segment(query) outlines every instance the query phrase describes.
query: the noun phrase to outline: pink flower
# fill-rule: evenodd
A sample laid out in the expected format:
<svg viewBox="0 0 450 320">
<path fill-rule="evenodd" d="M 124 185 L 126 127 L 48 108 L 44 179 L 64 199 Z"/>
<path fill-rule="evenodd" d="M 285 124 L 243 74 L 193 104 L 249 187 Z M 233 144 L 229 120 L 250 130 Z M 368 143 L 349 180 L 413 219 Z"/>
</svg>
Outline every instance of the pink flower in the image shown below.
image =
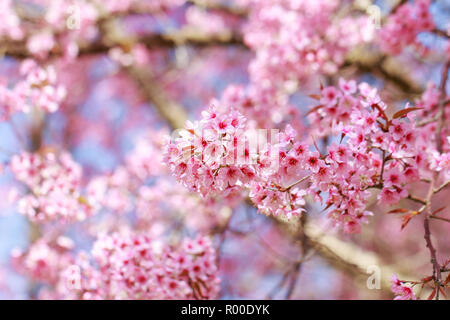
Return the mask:
<svg viewBox="0 0 450 320">
<path fill-rule="evenodd" d="M 389 129 L 390 134 L 391 133 L 393 137 L 396 141 L 400 141 L 402 139 L 406 132 L 405 127 L 405 125 L 397 119 L 394 119 Z"/>
<path fill-rule="evenodd" d="M 399 202 L 403 198 L 407 197 L 408 193 L 405 189 L 399 188 L 394 188 L 384 187 L 378 196 L 378 198 L 382 203 L 387 204 L 395 204 Z"/>
<path fill-rule="evenodd" d="M 328 106 L 332 106 L 336 104 L 341 95 L 340 92 L 333 87 L 329 86 L 331 87 L 327 87 L 322 90 L 321 95 L 322 95 L 321 102 L 322 103 Z"/>
<path fill-rule="evenodd" d="M 392 281 L 392 286 L 391 290 L 393 291 L 396 296 L 393 300 L 416 300 L 416 297 L 411 287 L 405 286 L 403 282 L 399 280 L 395 274 L 394 275 L 393 273 L 391 283 Z"/>
<path fill-rule="evenodd" d="M 32 36 L 28 39 L 27 46 L 29 51 L 36 56 L 42 58 L 46 58 L 50 50 L 54 47 L 55 43 L 55 41 L 52 33 L 47 31 L 42 31 L 44 32 L 37 33 Z"/>
<path fill-rule="evenodd" d="M 351 95 L 355 93 L 356 93 L 357 88 L 356 81 L 352 80 L 348 81 L 348 82 L 346 81 L 342 78 L 340 78 L 339 81 L 339 85 L 340 89 L 344 92 L 345 95 Z"/>
</svg>

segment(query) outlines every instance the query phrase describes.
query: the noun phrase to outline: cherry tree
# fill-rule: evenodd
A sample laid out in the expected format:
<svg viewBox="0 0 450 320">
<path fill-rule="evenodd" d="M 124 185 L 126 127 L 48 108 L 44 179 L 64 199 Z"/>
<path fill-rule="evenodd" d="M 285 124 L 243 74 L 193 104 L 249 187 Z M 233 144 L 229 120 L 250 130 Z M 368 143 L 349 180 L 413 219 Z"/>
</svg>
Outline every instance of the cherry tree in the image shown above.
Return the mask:
<svg viewBox="0 0 450 320">
<path fill-rule="evenodd" d="M 450 285 L 450 187 L 450 98 L 449 94 L 450 34 L 446 1 L 294 0 L 3 0 L 0 5 L 0 46 L 2 57 L 0 64 L 0 167 L 3 201 L 0 225 L 6 225 L 9 214 L 22 225 L 21 232 L 4 243 L 9 256 L 1 261 L 0 286 L 1 297 L 41 299 L 213 299 L 226 298 L 291 299 L 445 299 Z M 28 282 L 26 290 L 7 279 L 9 274 L 19 275 Z"/>
</svg>

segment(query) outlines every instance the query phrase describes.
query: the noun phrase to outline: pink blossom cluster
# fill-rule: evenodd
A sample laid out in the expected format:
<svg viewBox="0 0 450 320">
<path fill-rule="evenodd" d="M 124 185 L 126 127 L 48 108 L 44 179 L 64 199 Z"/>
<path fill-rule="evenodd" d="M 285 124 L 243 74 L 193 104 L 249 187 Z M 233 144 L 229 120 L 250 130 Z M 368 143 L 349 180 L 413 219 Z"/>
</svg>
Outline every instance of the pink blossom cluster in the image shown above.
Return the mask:
<svg viewBox="0 0 450 320">
<path fill-rule="evenodd" d="M 229 196 L 245 188 L 251 188 L 250 196 L 262 213 L 269 214 L 291 216 L 300 214 L 303 210 L 305 191 L 298 188 L 287 188 L 296 178 L 300 179 L 303 172 L 315 168 L 316 164 L 312 158 L 316 157 L 317 163 L 321 161 L 315 152 L 310 153 L 305 145 L 294 144 L 295 131 L 290 126 L 283 133 L 262 131 L 262 135 L 258 136 L 258 131 L 246 131 L 246 122 L 244 117 L 235 110 L 220 106 L 210 108 L 202 113 L 203 117 L 201 121 L 187 124 L 187 129 L 182 131 L 179 138 L 169 142 L 166 147 L 165 161 L 180 182 L 191 190 L 199 192 L 204 196 Z M 252 141 L 256 141 L 259 145 L 251 147 Z M 305 148 L 304 152 L 299 153 L 300 148 Z"/>
<path fill-rule="evenodd" d="M 435 135 L 437 123 L 435 120 L 439 113 L 439 104 L 441 99 L 443 99 L 440 92 L 434 83 L 429 83 L 421 98 L 416 100 L 416 106 L 422 109 L 418 111 L 419 117 L 424 123 L 417 129 L 416 140 L 416 145 L 418 145 L 421 151 L 417 160 L 418 164 L 423 171 L 433 170 L 442 173 L 445 182 L 450 176 L 450 132 L 448 126 L 443 126 L 439 137 L 442 149 L 442 152 L 439 152 L 436 147 L 437 143 L 429 143 L 430 139 L 435 140 Z M 444 113 L 443 115 L 444 123 L 448 122 L 450 118 L 450 108 L 444 108 Z M 445 99 L 449 98 L 448 94 Z"/>
<path fill-rule="evenodd" d="M 316 1 L 300 0 L 279 0 L 271 1 L 257 0 L 252 2 L 249 20 L 245 35 L 245 42 L 257 55 L 250 65 L 249 70 L 252 80 L 265 88 L 272 87 L 280 87 L 284 90 L 289 81 L 297 81 L 315 73 L 333 74 L 344 61 L 344 57 L 348 50 L 358 44 L 373 39 L 374 27 L 367 16 L 340 19 L 335 16 L 339 9 L 340 1 L 336 0 L 322 0 Z"/>
<path fill-rule="evenodd" d="M 110 174 L 94 177 L 88 184 L 86 188 L 86 195 L 89 202 L 94 204 L 99 208 L 109 209 L 117 213 L 124 213 L 129 211 L 132 207 L 129 188 L 131 187 L 131 177 L 128 171 L 123 167 L 118 167 L 115 171 Z"/>
<path fill-rule="evenodd" d="M 358 87 L 354 81 L 347 82 L 341 79 L 339 87 L 327 87 L 322 89 L 320 100 L 322 104 L 312 109 L 310 117 L 318 134 L 331 133 L 335 135 L 341 135 L 340 139 L 346 139 L 346 144 L 332 144 L 327 148 L 328 154 L 325 158 L 327 175 L 313 175 L 313 185 L 317 186 L 319 190 L 328 192 L 327 207 L 334 207 L 330 214 L 338 224 L 343 225 L 347 231 L 359 231 L 360 223 L 366 220 L 366 216 L 372 214 L 365 210 L 366 200 L 370 195 L 369 188 L 381 188 L 378 198 L 383 204 L 395 204 L 401 199 L 408 196 L 407 188 L 409 184 L 419 179 L 419 175 L 417 159 L 418 153 L 415 123 L 408 112 L 403 115 L 391 120 L 387 115 L 387 106 L 382 102 L 375 89 L 362 82 Z"/>
<path fill-rule="evenodd" d="M 161 130 L 161 132 L 157 132 L 153 130 L 149 130 L 137 139 L 134 149 L 127 154 L 125 161 L 127 170 L 139 180 L 144 181 L 152 177 L 166 174 L 167 170 L 166 166 L 163 165 L 162 160 L 163 159 L 162 152 L 164 138 L 167 134 L 166 130 Z"/>
<path fill-rule="evenodd" d="M 2 22 L 0 25 L 0 39 L 6 36 L 14 40 L 19 40 L 23 37 L 24 33 L 22 28 L 20 25 L 20 20 L 15 11 L 13 5 L 13 0 L 2 0 L 0 4 L 0 19 Z"/>
<path fill-rule="evenodd" d="M 251 0 L 247 4 L 250 10 L 249 21 L 245 28 L 244 39 L 245 43 L 255 52 L 255 56 L 250 63 L 249 67 L 250 83 L 247 89 L 232 87 L 224 93 L 224 100 L 236 100 L 247 112 L 240 110 L 244 115 L 261 123 L 265 127 L 269 125 L 278 127 L 284 120 L 294 124 L 300 124 L 298 111 L 289 102 L 289 96 L 298 90 L 299 82 L 305 83 L 316 74 L 334 74 L 343 63 L 346 55 L 353 47 L 372 40 L 374 33 L 374 25 L 366 15 L 342 18 L 339 15 L 341 1 L 333 0 L 308 1 L 280 0 L 273 1 Z M 303 128 L 294 125 L 297 131 Z"/>
<path fill-rule="evenodd" d="M 238 85 L 230 85 L 225 90 L 220 101 L 222 105 L 230 105 L 237 109 L 241 114 L 247 118 L 248 126 L 252 128 L 268 128 L 279 126 L 282 121 L 288 121 L 294 126 L 296 130 L 301 131 L 304 129 L 300 120 L 300 112 L 296 107 L 289 103 L 289 99 L 288 95 L 280 94 L 273 88 L 265 90 L 258 86 L 250 85 L 246 87 Z"/>
<path fill-rule="evenodd" d="M 32 278 L 34 281 L 38 281 L 50 285 L 55 285 L 59 280 L 61 272 L 74 263 L 74 259 L 71 251 L 74 245 L 72 241 L 68 237 L 60 236 L 55 239 L 48 240 L 44 237 L 39 239 L 35 242 L 25 251 L 18 249 L 14 249 L 12 252 L 12 265 L 17 271 Z"/>
<path fill-rule="evenodd" d="M 414 3 L 407 2 L 399 7 L 395 12 L 389 16 L 387 22 L 380 31 L 380 36 L 379 43 L 383 50 L 393 54 L 399 54 L 406 46 L 416 43 L 416 38 L 419 33 L 433 30 L 435 26 L 432 16 L 429 10 L 431 2 L 430 0 L 414 0 Z"/>
<path fill-rule="evenodd" d="M 411 287 L 407 286 L 406 286 L 404 282 L 399 280 L 395 274 L 394 275 L 393 273 L 391 283 L 392 281 L 392 290 L 396 296 L 393 300 L 416 300 L 416 297 Z"/>
<path fill-rule="evenodd" d="M 34 153 L 22 152 L 21 154 L 13 156 L 10 164 L 10 168 L 16 179 L 26 185 L 30 192 L 20 197 L 18 201 L 18 208 L 19 212 L 25 215 L 32 221 L 41 223 L 56 220 L 63 222 L 80 221 L 93 214 L 93 207 L 81 193 L 81 178 L 82 170 L 80 166 L 74 161 L 69 153 L 63 152 L 58 154 L 51 151 L 44 151 L 41 153 Z"/>
<path fill-rule="evenodd" d="M 36 28 L 29 28 L 25 25 L 21 25 L 11 1 L 5 0 L 2 4 L 0 17 L 4 15 L 6 23 L 0 29 L 0 37 L 4 35 L 14 40 L 26 38 L 27 49 L 35 58 L 46 59 L 52 50 L 63 51 L 64 57 L 72 59 L 77 56 L 79 49 L 79 43 L 94 40 L 98 35 L 98 29 L 97 22 L 102 18 L 115 14 L 128 11 L 135 12 L 158 12 L 182 5 L 186 0 L 158 0 L 146 1 L 128 0 L 124 1 L 106 0 L 89 1 L 85 0 L 34 0 L 34 5 L 40 6 L 43 14 L 37 17 L 29 17 L 29 19 Z"/>
<path fill-rule="evenodd" d="M 117 167 L 113 172 L 93 177 L 86 186 L 86 195 L 90 203 L 94 204 L 99 208 L 110 210 L 116 213 L 125 213 L 130 211 L 134 206 L 133 197 L 137 196 L 139 202 L 140 189 L 146 190 L 145 182 L 150 179 L 159 177 L 167 172 L 167 168 L 162 163 L 162 146 L 163 134 L 150 130 L 139 138 L 133 150 L 127 154 L 125 161 L 125 165 Z M 154 208 L 146 213 L 158 210 Z"/>
<path fill-rule="evenodd" d="M 218 34 L 227 30 L 226 20 L 219 13 L 209 12 L 195 6 L 190 6 L 186 11 L 186 21 L 189 26 L 207 33 L 212 34 Z"/>
<path fill-rule="evenodd" d="M 276 138 L 255 153 L 251 152 L 244 133 L 247 126 L 247 120 L 232 108 L 216 107 L 202 113 L 204 119 L 195 123 L 188 123 L 187 129 L 181 132 L 180 137 L 169 143 L 166 148 L 165 161 L 180 182 L 192 190 L 200 192 L 204 196 L 239 188 L 249 188 L 250 197 L 262 213 L 289 217 L 299 215 L 304 209 L 304 197 L 308 192 L 317 200 L 324 202 L 334 223 L 348 232 L 359 232 L 362 223 L 373 213 L 366 210 L 366 203 L 371 193 L 369 189 L 375 188 L 382 189 L 377 198 L 384 204 L 395 204 L 402 199 L 408 197 L 408 186 L 419 179 L 419 169 L 426 166 L 426 161 L 421 161 L 420 148 L 427 145 L 426 140 L 418 139 L 417 131 L 411 110 L 405 109 L 391 119 L 387 115 L 387 107 L 381 100 L 376 90 L 365 83 L 358 85 L 354 82 L 341 79 L 338 87 L 325 87 L 318 98 L 322 104 L 313 108 L 310 115 L 318 136 L 330 133 L 342 141 L 329 145 L 325 154 L 320 152 L 316 145 L 296 140 L 297 132 L 288 125 L 284 132 L 276 133 Z M 238 145 L 242 146 L 243 162 L 239 163 L 235 153 Z"/>
<path fill-rule="evenodd" d="M 62 274 L 61 281 L 66 284 L 66 292 L 60 293 L 71 299 L 213 299 L 217 297 L 220 283 L 216 261 L 216 255 L 209 238 L 203 237 L 198 237 L 194 239 L 185 239 L 175 247 L 165 245 L 159 241 L 153 240 L 144 234 L 134 234 L 120 235 L 116 233 L 109 236 L 105 235 L 100 237 L 94 245 L 92 252 L 95 264 L 89 263 L 89 257 L 83 254 L 78 257 L 77 263 L 67 268 Z"/>
<path fill-rule="evenodd" d="M 202 120 L 192 123 L 188 121 L 186 125 L 186 129 L 179 132 L 180 136 L 173 139 L 166 146 L 164 154 L 164 161 L 179 180 L 190 190 L 198 192 L 204 195 L 219 193 L 227 194 L 250 180 L 255 174 L 251 166 L 247 165 L 245 150 L 245 135 L 246 119 L 238 112 L 218 105 L 202 112 Z M 241 153 L 238 152 L 239 146 L 243 148 Z"/>
<path fill-rule="evenodd" d="M 125 67 L 128 67 L 132 65 L 139 66 L 150 62 L 151 58 L 150 52 L 146 49 L 145 45 L 140 44 L 136 44 L 130 48 L 115 47 L 110 49 L 108 53 L 109 57 L 114 61 Z"/>
<path fill-rule="evenodd" d="M 228 219 L 232 209 L 236 208 L 240 204 L 243 199 L 242 190 L 236 188 L 222 196 L 212 197 L 202 197 L 195 193 L 190 192 L 183 186 L 171 180 L 165 179 L 160 179 L 155 184 L 150 186 L 144 185 L 139 188 L 136 198 L 136 207 L 137 225 L 141 228 L 154 227 L 159 223 L 174 220 L 181 221 L 186 228 L 203 232 L 207 232 L 222 225 Z"/>
<path fill-rule="evenodd" d="M 6 80 L 0 81 L 0 119 L 7 120 L 13 114 L 17 112 L 23 112 L 28 113 L 34 108 L 48 112 L 56 112 L 66 95 L 66 89 L 57 83 L 57 76 L 55 70 L 52 66 L 42 67 L 38 66 L 33 60 L 26 60 L 21 64 L 20 73 L 24 78 L 10 88 Z"/>
<path fill-rule="evenodd" d="M 53 1 L 43 0 L 36 0 L 34 4 L 40 6 L 43 14 L 38 17 L 29 17 L 35 27 L 25 29 L 27 34 L 26 44 L 28 51 L 35 57 L 39 59 L 46 59 L 53 50 L 61 50 L 65 57 L 72 58 L 78 54 L 78 41 L 92 40 L 97 34 L 97 26 L 95 25 L 100 15 L 99 11 L 95 4 L 90 1 L 84 0 L 57 0 Z"/>
<path fill-rule="evenodd" d="M 45 8 L 45 22 L 55 31 L 61 32 L 70 28 L 77 33 L 88 32 L 93 32 L 88 30 L 94 28 L 94 24 L 99 17 L 99 11 L 93 1 L 85 0 L 79 0 L 75 1 L 71 0 L 53 0 L 51 1 L 45 1 L 41 3 Z"/>
</svg>

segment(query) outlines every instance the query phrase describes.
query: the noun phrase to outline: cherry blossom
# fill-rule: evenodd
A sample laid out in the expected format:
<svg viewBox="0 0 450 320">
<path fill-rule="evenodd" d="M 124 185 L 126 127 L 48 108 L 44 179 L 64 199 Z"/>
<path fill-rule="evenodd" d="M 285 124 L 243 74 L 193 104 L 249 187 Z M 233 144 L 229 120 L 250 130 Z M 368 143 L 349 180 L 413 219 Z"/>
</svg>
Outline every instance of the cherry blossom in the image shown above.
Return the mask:
<svg viewBox="0 0 450 320">
<path fill-rule="evenodd" d="M 65 292 L 60 293 L 72 298 L 78 296 L 82 299 L 211 299 L 217 296 L 220 283 L 218 279 L 215 252 L 209 239 L 204 237 L 198 237 L 194 239 L 186 239 L 176 248 L 166 246 L 161 242 L 152 240 L 146 236 L 137 234 L 123 235 L 113 234 L 115 235 L 99 237 L 92 250 L 92 255 L 99 269 L 89 262 L 89 257 L 81 253 L 76 260 L 76 264 L 70 266 L 62 273 L 60 281 L 66 285 Z"/>
<path fill-rule="evenodd" d="M 18 202 L 18 211 L 26 216 L 31 220 L 37 222 L 55 221 L 66 222 L 82 220 L 94 212 L 93 207 L 82 194 L 81 189 L 81 177 L 82 169 L 72 158 L 69 153 L 56 154 L 51 151 L 48 152 L 44 151 L 44 154 L 33 154 L 25 152 L 15 156 L 11 159 L 10 168 L 17 180 L 23 183 L 30 189 L 31 193 L 23 195 Z"/>
</svg>

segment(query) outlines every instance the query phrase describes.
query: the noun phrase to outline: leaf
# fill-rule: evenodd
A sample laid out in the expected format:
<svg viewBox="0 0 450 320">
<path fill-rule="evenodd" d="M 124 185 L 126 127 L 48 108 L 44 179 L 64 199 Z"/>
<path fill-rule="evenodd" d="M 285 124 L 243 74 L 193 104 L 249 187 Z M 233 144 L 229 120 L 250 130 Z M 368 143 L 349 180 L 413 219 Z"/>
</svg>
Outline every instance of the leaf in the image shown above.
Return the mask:
<svg viewBox="0 0 450 320">
<path fill-rule="evenodd" d="M 428 298 L 428 300 L 432 300 L 435 296 L 436 294 L 436 287 L 432 292 Z"/>
<path fill-rule="evenodd" d="M 377 109 L 380 114 L 382 117 L 383 118 L 388 122 L 389 122 L 388 118 L 384 111 L 379 105 L 375 103 L 376 104 L 372 104 L 371 106 L 373 109 Z"/>
<path fill-rule="evenodd" d="M 435 215 L 445 209 L 445 205 L 444 207 L 442 207 L 436 210 L 431 214 L 434 215 Z"/>
<path fill-rule="evenodd" d="M 394 209 L 388 212 L 388 214 L 404 213 L 410 212 L 409 211 L 409 210 L 402 208 L 396 208 L 398 209 Z"/>
<path fill-rule="evenodd" d="M 444 267 L 446 267 L 449 263 L 450 265 L 450 259 L 448 259 L 441 265 Z"/>
<path fill-rule="evenodd" d="M 433 276 L 427 276 L 429 277 L 422 278 L 421 281 L 425 283 L 429 282 L 429 281 L 433 280 Z"/>
<path fill-rule="evenodd" d="M 449 283 L 450 283 L 450 275 L 449 273 L 443 284 L 446 285 Z"/>
<path fill-rule="evenodd" d="M 403 222 L 401 228 L 402 231 L 407 225 L 410 221 L 413 216 L 412 214 L 408 214 L 403 217 Z"/>
<path fill-rule="evenodd" d="M 324 105 L 319 105 L 315 107 L 310 110 L 305 114 L 308 115 L 309 115 L 309 114 L 319 110 L 320 109 L 324 107 Z"/>
<path fill-rule="evenodd" d="M 393 119 L 395 119 L 400 118 L 405 116 L 410 112 L 422 109 L 423 108 L 414 107 L 410 107 L 412 108 L 407 108 L 399 111 L 397 112 L 393 115 Z"/>
<path fill-rule="evenodd" d="M 321 98 L 321 96 L 316 94 L 310 94 L 309 97 L 316 100 L 320 100 Z"/>
</svg>

